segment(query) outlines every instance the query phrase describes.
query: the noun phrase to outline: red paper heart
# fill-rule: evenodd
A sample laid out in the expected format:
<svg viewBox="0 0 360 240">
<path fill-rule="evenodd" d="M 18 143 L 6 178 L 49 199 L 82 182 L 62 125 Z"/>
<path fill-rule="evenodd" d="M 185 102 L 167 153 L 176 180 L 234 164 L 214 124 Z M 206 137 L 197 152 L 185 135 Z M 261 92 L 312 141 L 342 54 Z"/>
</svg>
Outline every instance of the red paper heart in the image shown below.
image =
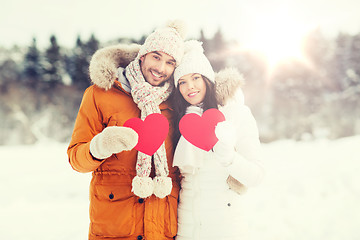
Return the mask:
<svg viewBox="0 0 360 240">
<path fill-rule="evenodd" d="M 215 128 L 218 122 L 221 122 L 225 120 L 224 116 L 219 110 L 215 109 L 209 109 L 204 112 L 202 116 L 200 116 L 194 113 L 187 114 L 180 120 L 179 125 L 179 129 L 184 138 L 192 144 L 201 149 L 208 151 L 217 143 L 218 139 L 215 134 Z"/>
<path fill-rule="evenodd" d="M 134 118 L 130 119 L 125 122 L 124 127 L 129 127 L 137 132 L 139 137 L 137 145 L 134 148 L 139 151 L 151 156 L 159 149 L 161 145 L 165 140 L 169 130 L 169 125 L 168 121 L 166 117 L 158 113 L 154 113 L 147 116 L 143 122 L 140 118 Z"/>
</svg>

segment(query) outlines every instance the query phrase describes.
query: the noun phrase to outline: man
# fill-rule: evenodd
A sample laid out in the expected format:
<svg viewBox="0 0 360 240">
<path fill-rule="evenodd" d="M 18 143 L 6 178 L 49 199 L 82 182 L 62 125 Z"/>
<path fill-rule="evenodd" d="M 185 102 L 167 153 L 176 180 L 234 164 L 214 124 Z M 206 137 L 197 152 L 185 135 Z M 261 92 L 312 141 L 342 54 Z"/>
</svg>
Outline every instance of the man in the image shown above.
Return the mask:
<svg viewBox="0 0 360 240">
<path fill-rule="evenodd" d="M 181 32 L 183 25 L 178 22 L 173 22 L 166 27 L 158 29 L 150 34 L 143 45 L 119 45 L 98 50 L 92 58 L 90 65 L 90 78 L 94 84 L 85 91 L 75 124 L 71 141 L 67 151 L 71 166 L 78 172 L 92 172 L 92 179 L 90 185 L 90 218 L 89 239 L 146 239 L 150 240 L 173 239 L 177 232 L 177 202 L 179 190 L 179 172 L 177 168 L 172 167 L 174 147 L 172 141 L 173 128 L 171 122 L 171 111 L 167 100 L 172 90 L 172 86 L 168 80 L 172 77 L 175 68 L 182 58 L 184 40 Z M 170 125 L 167 137 L 158 150 L 151 156 L 134 149 L 138 141 L 138 135 L 134 130 L 123 126 L 126 121 L 132 118 L 139 118 L 143 120 L 152 113 L 160 113 L 168 119 Z"/>
</svg>

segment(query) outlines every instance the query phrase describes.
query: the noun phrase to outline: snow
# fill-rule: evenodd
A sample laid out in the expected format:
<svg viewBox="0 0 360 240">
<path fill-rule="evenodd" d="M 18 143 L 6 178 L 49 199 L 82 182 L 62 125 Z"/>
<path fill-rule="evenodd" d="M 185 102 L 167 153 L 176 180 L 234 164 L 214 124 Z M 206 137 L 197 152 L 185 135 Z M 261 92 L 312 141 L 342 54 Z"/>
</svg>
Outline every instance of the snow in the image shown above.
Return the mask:
<svg viewBox="0 0 360 240">
<path fill-rule="evenodd" d="M 260 186 L 248 190 L 244 197 L 244 201 L 249 228 L 252 240 L 291 240 L 310 239 L 317 240 L 360 239 L 360 212 L 357 204 L 360 199 L 360 152 L 358 148 L 360 144 L 360 136 L 355 136 L 332 141 L 324 139 L 302 142 L 296 142 L 289 140 L 283 140 L 263 145 L 264 162 L 267 173 L 263 182 Z M 66 240 L 76 240 L 87 239 L 88 223 L 88 191 L 91 174 L 78 173 L 71 168 L 68 162 L 66 152 L 67 144 L 48 141 L 43 143 L 25 146 L 0 146 L 0 153 L 3 170 L 0 174 L 0 225 L 1 239 L 14 240 Z"/>
<path fill-rule="evenodd" d="M 260 186 L 249 190 L 246 199 L 249 206 L 247 214 L 249 218 L 250 230 L 254 239 L 264 239 L 268 240 L 283 239 L 310 239 L 317 240 L 324 239 L 328 240 L 351 239 L 360 239 L 360 212 L 358 206 L 360 198 L 359 176 L 360 166 L 360 136 L 335 140 L 337 141 L 320 140 L 309 142 L 280 141 L 264 145 L 264 161 L 267 172 L 267 176 Z"/>
<path fill-rule="evenodd" d="M 0 175 L 1 188 L 0 193 L 0 225 L 1 239 L 14 240 L 39 240 L 43 239 L 62 240 L 68 240 L 87 239 L 88 221 L 88 188 L 91 175 L 75 172 L 68 163 L 66 152 L 67 145 L 51 142 L 28 146 L 8 146 L 0 147 L 0 153 L 3 170 Z"/>
</svg>

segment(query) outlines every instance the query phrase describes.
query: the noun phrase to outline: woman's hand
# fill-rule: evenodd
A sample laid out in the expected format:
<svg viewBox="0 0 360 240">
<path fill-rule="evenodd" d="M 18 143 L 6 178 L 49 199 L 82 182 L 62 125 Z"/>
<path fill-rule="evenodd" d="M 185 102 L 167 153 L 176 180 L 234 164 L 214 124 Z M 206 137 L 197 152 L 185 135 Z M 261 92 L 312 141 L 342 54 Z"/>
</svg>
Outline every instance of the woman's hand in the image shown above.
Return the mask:
<svg viewBox="0 0 360 240">
<path fill-rule="evenodd" d="M 235 154 L 235 149 L 234 147 L 236 142 L 236 138 L 235 129 L 232 124 L 226 121 L 225 121 L 218 123 L 215 129 L 215 133 L 217 137 L 220 140 L 214 145 L 213 150 L 215 154 L 218 161 L 224 166 L 229 166 L 233 161 Z"/>
</svg>

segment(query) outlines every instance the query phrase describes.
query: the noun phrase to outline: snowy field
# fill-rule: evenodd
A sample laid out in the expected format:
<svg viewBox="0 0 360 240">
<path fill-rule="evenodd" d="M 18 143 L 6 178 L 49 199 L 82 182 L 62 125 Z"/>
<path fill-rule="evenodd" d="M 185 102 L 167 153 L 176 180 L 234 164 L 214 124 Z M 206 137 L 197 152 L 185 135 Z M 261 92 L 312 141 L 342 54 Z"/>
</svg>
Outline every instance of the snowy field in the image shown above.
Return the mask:
<svg viewBox="0 0 360 240">
<path fill-rule="evenodd" d="M 307 142 L 296 142 L 285 140 L 263 145 L 264 161 L 266 167 L 267 175 L 261 186 L 249 190 L 245 196 L 246 211 L 252 240 L 360 240 L 360 149 L 360 136 L 355 136 L 334 141 L 322 140 Z M 0 176 L 0 240 L 87 240 L 88 223 L 88 188 L 91 174 L 83 174 L 75 172 L 68 163 L 66 152 L 67 144 L 49 142 L 28 146 L 0 146 L 1 165 L 2 169 Z"/>
</svg>

